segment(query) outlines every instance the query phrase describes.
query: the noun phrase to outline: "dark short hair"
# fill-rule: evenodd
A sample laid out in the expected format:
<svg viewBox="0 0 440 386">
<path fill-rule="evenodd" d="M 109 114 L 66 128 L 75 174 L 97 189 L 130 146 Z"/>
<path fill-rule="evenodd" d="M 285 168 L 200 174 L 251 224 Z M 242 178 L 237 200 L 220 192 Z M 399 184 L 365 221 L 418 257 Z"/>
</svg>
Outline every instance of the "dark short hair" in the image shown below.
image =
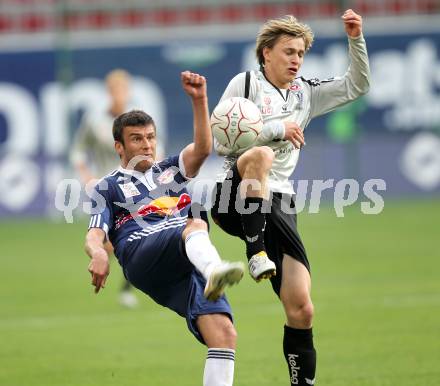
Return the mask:
<svg viewBox="0 0 440 386">
<path fill-rule="evenodd" d="M 115 141 L 118 141 L 124 144 L 123 137 L 123 129 L 129 126 L 140 127 L 144 127 L 152 125 L 156 131 L 155 123 L 152 117 L 143 111 L 141 110 L 133 110 L 128 112 L 127 112 L 120 115 L 114 120 L 112 132 L 113 132 L 113 137 Z"/>
</svg>

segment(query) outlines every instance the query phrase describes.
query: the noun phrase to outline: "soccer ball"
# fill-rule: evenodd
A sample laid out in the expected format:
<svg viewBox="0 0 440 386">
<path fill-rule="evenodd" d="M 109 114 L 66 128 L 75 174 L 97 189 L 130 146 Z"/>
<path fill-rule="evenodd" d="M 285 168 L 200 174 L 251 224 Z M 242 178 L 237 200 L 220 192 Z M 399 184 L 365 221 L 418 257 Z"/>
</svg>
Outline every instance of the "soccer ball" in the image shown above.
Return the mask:
<svg viewBox="0 0 440 386">
<path fill-rule="evenodd" d="M 242 97 L 233 97 L 223 101 L 217 105 L 212 113 L 210 122 L 213 135 L 219 143 L 227 148 L 235 151 L 249 147 L 253 145 L 262 129 L 263 125 L 262 117 L 259 109 L 254 103 L 247 99 Z"/>
</svg>

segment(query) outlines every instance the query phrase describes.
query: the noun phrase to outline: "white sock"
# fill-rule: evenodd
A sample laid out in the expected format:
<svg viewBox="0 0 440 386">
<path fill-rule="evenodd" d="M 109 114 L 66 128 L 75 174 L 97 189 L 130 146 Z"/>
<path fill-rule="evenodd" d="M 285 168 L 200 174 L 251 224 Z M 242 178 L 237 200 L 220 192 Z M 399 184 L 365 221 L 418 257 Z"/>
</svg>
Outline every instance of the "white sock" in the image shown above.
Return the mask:
<svg viewBox="0 0 440 386">
<path fill-rule="evenodd" d="M 203 386 L 232 386 L 233 384 L 235 357 L 235 350 L 224 348 L 210 348 L 208 351 L 204 372 L 203 382 Z"/>
<path fill-rule="evenodd" d="M 214 267 L 221 263 L 220 257 L 216 249 L 211 242 L 207 231 L 200 230 L 190 233 L 185 240 L 185 247 L 187 255 L 190 261 L 201 273 L 207 281 Z"/>
</svg>

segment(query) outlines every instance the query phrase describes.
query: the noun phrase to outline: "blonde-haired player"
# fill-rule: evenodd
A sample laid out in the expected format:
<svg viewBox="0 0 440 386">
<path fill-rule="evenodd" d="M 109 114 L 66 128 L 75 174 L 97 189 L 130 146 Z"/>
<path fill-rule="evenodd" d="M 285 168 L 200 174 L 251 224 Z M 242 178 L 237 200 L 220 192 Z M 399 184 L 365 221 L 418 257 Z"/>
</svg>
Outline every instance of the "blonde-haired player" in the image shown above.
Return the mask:
<svg viewBox="0 0 440 386">
<path fill-rule="evenodd" d="M 298 76 L 303 60 L 313 41 L 313 33 L 309 27 L 291 15 L 269 21 L 264 24 L 256 40 L 256 54 L 261 70 L 241 73 L 233 78 L 224 92 L 222 99 L 239 96 L 248 98 L 258 105 L 263 115 L 264 125 L 256 146 L 242 153 L 235 153 L 215 142 L 217 153 L 225 155 L 224 172 L 218 177 L 217 196 L 212 212 L 215 222 L 228 233 L 242 238 L 246 243 L 250 274 L 256 281 L 270 277 L 273 288 L 283 304 L 286 317 L 284 332 L 283 350 L 289 371 L 291 385 L 314 385 L 316 360 L 312 331 L 313 307 L 310 294 L 311 286 L 310 268 L 305 249 L 297 230 L 293 189 L 289 180 L 297 164 L 300 148 L 305 145 L 303 130 L 313 118 L 326 113 L 355 99 L 366 93 L 369 88 L 369 66 L 365 40 L 362 34 L 362 17 L 350 9 L 341 16 L 348 39 L 350 67 L 343 76 L 321 81 L 314 79 L 308 80 Z M 238 198 L 244 200 L 245 208 L 253 209 L 239 214 L 234 203 L 238 192 Z M 267 200 L 270 191 L 272 197 L 271 206 Z M 229 197 L 229 206 L 223 204 Z M 282 209 L 290 206 L 289 212 Z"/>
</svg>

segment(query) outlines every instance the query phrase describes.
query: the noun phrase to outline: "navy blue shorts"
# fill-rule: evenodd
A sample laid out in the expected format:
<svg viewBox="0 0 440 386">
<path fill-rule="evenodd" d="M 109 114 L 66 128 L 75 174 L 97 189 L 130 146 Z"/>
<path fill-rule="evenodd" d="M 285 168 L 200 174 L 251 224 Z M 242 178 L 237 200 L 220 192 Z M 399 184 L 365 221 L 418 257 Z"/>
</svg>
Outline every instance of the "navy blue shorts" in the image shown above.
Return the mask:
<svg viewBox="0 0 440 386">
<path fill-rule="evenodd" d="M 157 303 L 174 311 L 186 319 L 188 328 L 201 343 L 205 343 L 196 326 L 196 320 L 199 315 L 219 313 L 225 314 L 232 320 L 232 309 L 224 295 L 215 302 L 208 301 L 203 294 L 206 281 L 187 258 L 182 237 L 185 224 L 164 229 L 159 232 L 125 243 L 124 254 L 120 260 L 125 277 L 134 286 L 152 298 Z"/>
</svg>

